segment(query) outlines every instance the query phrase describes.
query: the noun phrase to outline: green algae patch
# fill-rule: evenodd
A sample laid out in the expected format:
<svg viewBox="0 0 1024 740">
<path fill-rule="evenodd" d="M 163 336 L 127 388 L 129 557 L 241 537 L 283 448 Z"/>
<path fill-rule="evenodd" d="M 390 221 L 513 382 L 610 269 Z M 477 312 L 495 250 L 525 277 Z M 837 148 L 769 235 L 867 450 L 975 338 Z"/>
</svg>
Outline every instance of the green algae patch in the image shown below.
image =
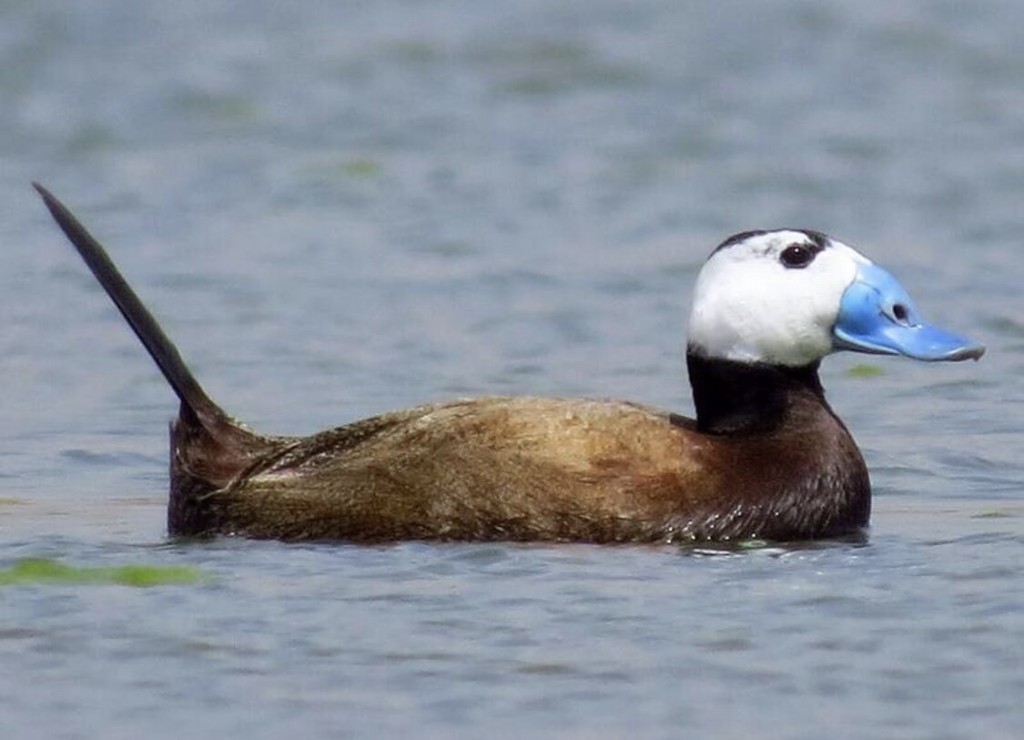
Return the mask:
<svg viewBox="0 0 1024 740">
<path fill-rule="evenodd" d="M 370 177 L 378 175 L 381 170 L 380 164 L 374 160 L 368 159 L 354 159 L 346 162 L 342 165 L 341 170 L 344 174 L 353 177 Z"/>
<path fill-rule="evenodd" d="M 80 567 L 66 564 L 56 560 L 41 558 L 24 559 L 5 569 L 0 569 L 0 586 L 41 584 L 70 585 L 112 584 L 136 587 L 148 587 L 164 585 L 190 585 L 208 582 L 210 578 L 200 570 L 187 566 L 132 565 L 101 567 Z"/>
<path fill-rule="evenodd" d="M 872 378 L 884 375 L 884 370 L 879 366 L 867 364 L 858 364 L 851 367 L 847 370 L 847 374 L 851 377 L 858 378 Z"/>
<path fill-rule="evenodd" d="M 994 519 L 1013 518 L 1013 514 L 1002 511 L 993 510 L 991 511 L 986 511 L 978 514 L 972 515 L 971 519 Z"/>
</svg>

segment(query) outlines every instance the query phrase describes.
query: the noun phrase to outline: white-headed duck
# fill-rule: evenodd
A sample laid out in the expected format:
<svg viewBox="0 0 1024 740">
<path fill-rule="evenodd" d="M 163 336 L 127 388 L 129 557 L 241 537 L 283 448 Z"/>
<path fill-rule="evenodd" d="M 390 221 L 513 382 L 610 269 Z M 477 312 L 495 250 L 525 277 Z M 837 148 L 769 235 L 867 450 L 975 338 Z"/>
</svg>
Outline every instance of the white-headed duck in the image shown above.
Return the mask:
<svg viewBox="0 0 1024 740">
<path fill-rule="evenodd" d="M 817 370 L 823 357 L 838 350 L 899 355 L 927 361 L 979 359 L 983 346 L 925 323 L 898 280 L 850 247 L 814 230 L 744 231 L 716 247 L 698 275 L 690 320 L 687 360 L 697 420 L 626 401 L 492 396 L 427 405 L 369 418 L 306 437 L 263 436 L 234 420 L 207 396 L 170 341 L 95 240 L 54 196 L 36 185 L 49 210 L 148 351 L 180 400 L 180 413 L 171 428 L 168 527 L 171 535 L 229 534 L 259 538 L 377 542 L 415 539 L 616 542 L 720 541 L 750 539 L 785 541 L 858 535 L 869 524 L 870 486 L 866 465 L 852 437 L 826 401 Z"/>
</svg>

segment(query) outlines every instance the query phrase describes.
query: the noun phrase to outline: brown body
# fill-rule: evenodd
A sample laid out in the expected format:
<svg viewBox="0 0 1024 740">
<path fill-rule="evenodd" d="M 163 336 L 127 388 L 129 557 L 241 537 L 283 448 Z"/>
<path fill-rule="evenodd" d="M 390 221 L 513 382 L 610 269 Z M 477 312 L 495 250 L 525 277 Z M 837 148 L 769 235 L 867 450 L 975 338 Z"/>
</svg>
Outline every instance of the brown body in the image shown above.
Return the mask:
<svg viewBox="0 0 1024 740">
<path fill-rule="evenodd" d="M 733 363 L 687 355 L 699 421 L 627 402 L 533 398 L 484 398 L 424 406 L 367 419 L 305 438 L 267 437 L 253 433 L 226 415 L 202 390 L 171 343 L 111 263 L 104 250 L 54 197 L 39 187 L 52 214 L 144 344 L 181 400 L 180 414 L 171 431 L 171 490 L 167 524 L 175 535 L 234 534 L 260 538 L 374 541 L 411 539 L 588 541 L 595 542 L 762 539 L 787 540 L 842 536 L 867 526 L 871 492 L 864 462 L 847 430 L 826 404 L 815 364 L 797 369 Z"/>
<path fill-rule="evenodd" d="M 698 432 L 693 422 L 668 413 L 623 402 L 532 398 L 482 398 L 395 412 L 301 439 L 254 438 L 251 455 L 237 457 L 238 466 L 209 466 L 205 460 L 217 444 L 199 443 L 180 421 L 173 432 L 170 531 L 180 534 L 229 533 L 261 538 L 381 541 L 402 539 L 620 541 L 726 540 L 744 538 L 788 540 L 848 534 L 867 524 L 869 500 L 866 468 L 849 434 L 810 392 L 792 405 L 785 420 L 770 433 L 713 435 Z"/>
</svg>

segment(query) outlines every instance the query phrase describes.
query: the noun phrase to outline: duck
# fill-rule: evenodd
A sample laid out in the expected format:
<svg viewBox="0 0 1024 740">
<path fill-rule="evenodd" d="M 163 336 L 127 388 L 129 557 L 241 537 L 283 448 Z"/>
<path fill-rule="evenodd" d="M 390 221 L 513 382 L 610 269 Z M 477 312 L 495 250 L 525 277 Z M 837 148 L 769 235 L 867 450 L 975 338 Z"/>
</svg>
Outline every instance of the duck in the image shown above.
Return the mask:
<svg viewBox="0 0 1024 740">
<path fill-rule="evenodd" d="M 696 418 L 628 401 L 580 398 L 482 397 L 428 404 L 366 418 L 308 436 L 271 436 L 258 433 L 230 416 L 207 395 L 170 340 L 97 241 L 66 206 L 40 184 L 33 183 L 48 210 L 148 352 L 179 400 L 179 412 L 170 427 L 168 534 L 173 537 L 234 536 L 261 539 L 382 543 L 410 540 L 621 543 L 788 542 L 865 536 L 870 521 L 871 487 L 867 466 L 850 432 L 828 404 L 818 371 L 823 358 L 838 351 L 901 356 L 927 362 L 978 360 L 985 346 L 925 321 L 899 280 L 850 246 L 812 229 L 749 230 L 728 237 L 712 251 L 697 276 L 688 328 L 686 359 Z"/>
</svg>

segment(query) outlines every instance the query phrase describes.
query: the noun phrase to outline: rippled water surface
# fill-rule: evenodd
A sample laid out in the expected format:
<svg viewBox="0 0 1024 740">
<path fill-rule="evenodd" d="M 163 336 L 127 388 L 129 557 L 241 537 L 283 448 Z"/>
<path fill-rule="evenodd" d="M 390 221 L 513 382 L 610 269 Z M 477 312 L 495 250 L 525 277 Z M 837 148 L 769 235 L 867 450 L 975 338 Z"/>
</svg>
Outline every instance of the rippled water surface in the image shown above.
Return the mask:
<svg viewBox="0 0 1024 740">
<path fill-rule="evenodd" d="M 40 582 L 0 587 L 0 737 L 364 737 L 403 736 L 1016 738 L 1024 736 L 1024 502 L 1020 428 L 1024 422 L 1024 251 L 1024 5 L 1016 2 L 774 2 L 633 0 L 281 3 L 277 2 L 0 1 L 0 367 L 5 389 L 0 420 L 0 569 L 41 557 L 84 569 L 132 564 L 189 566 L 204 577 L 194 584 L 148 587 Z M 650 547 L 480 545 L 298 546 L 230 540 L 181 544 L 165 539 L 166 425 L 174 397 L 44 213 L 27 183 L 45 181 L 100 234 L 217 400 L 261 431 L 299 434 L 427 400 L 493 393 L 619 396 L 691 412 L 680 347 L 693 277 L 712 246 L 735 230 L 786 225 L 816 227 L 857 246 L 899 274 L 929 316 L 989 344 L 983 362 L 944 367 L 851 355 L 828 360 L 823 375 L 830 399 L 862 445 L 876 488 L 873 528 L 867 543 L 724 551 Z"/>
</svg>

